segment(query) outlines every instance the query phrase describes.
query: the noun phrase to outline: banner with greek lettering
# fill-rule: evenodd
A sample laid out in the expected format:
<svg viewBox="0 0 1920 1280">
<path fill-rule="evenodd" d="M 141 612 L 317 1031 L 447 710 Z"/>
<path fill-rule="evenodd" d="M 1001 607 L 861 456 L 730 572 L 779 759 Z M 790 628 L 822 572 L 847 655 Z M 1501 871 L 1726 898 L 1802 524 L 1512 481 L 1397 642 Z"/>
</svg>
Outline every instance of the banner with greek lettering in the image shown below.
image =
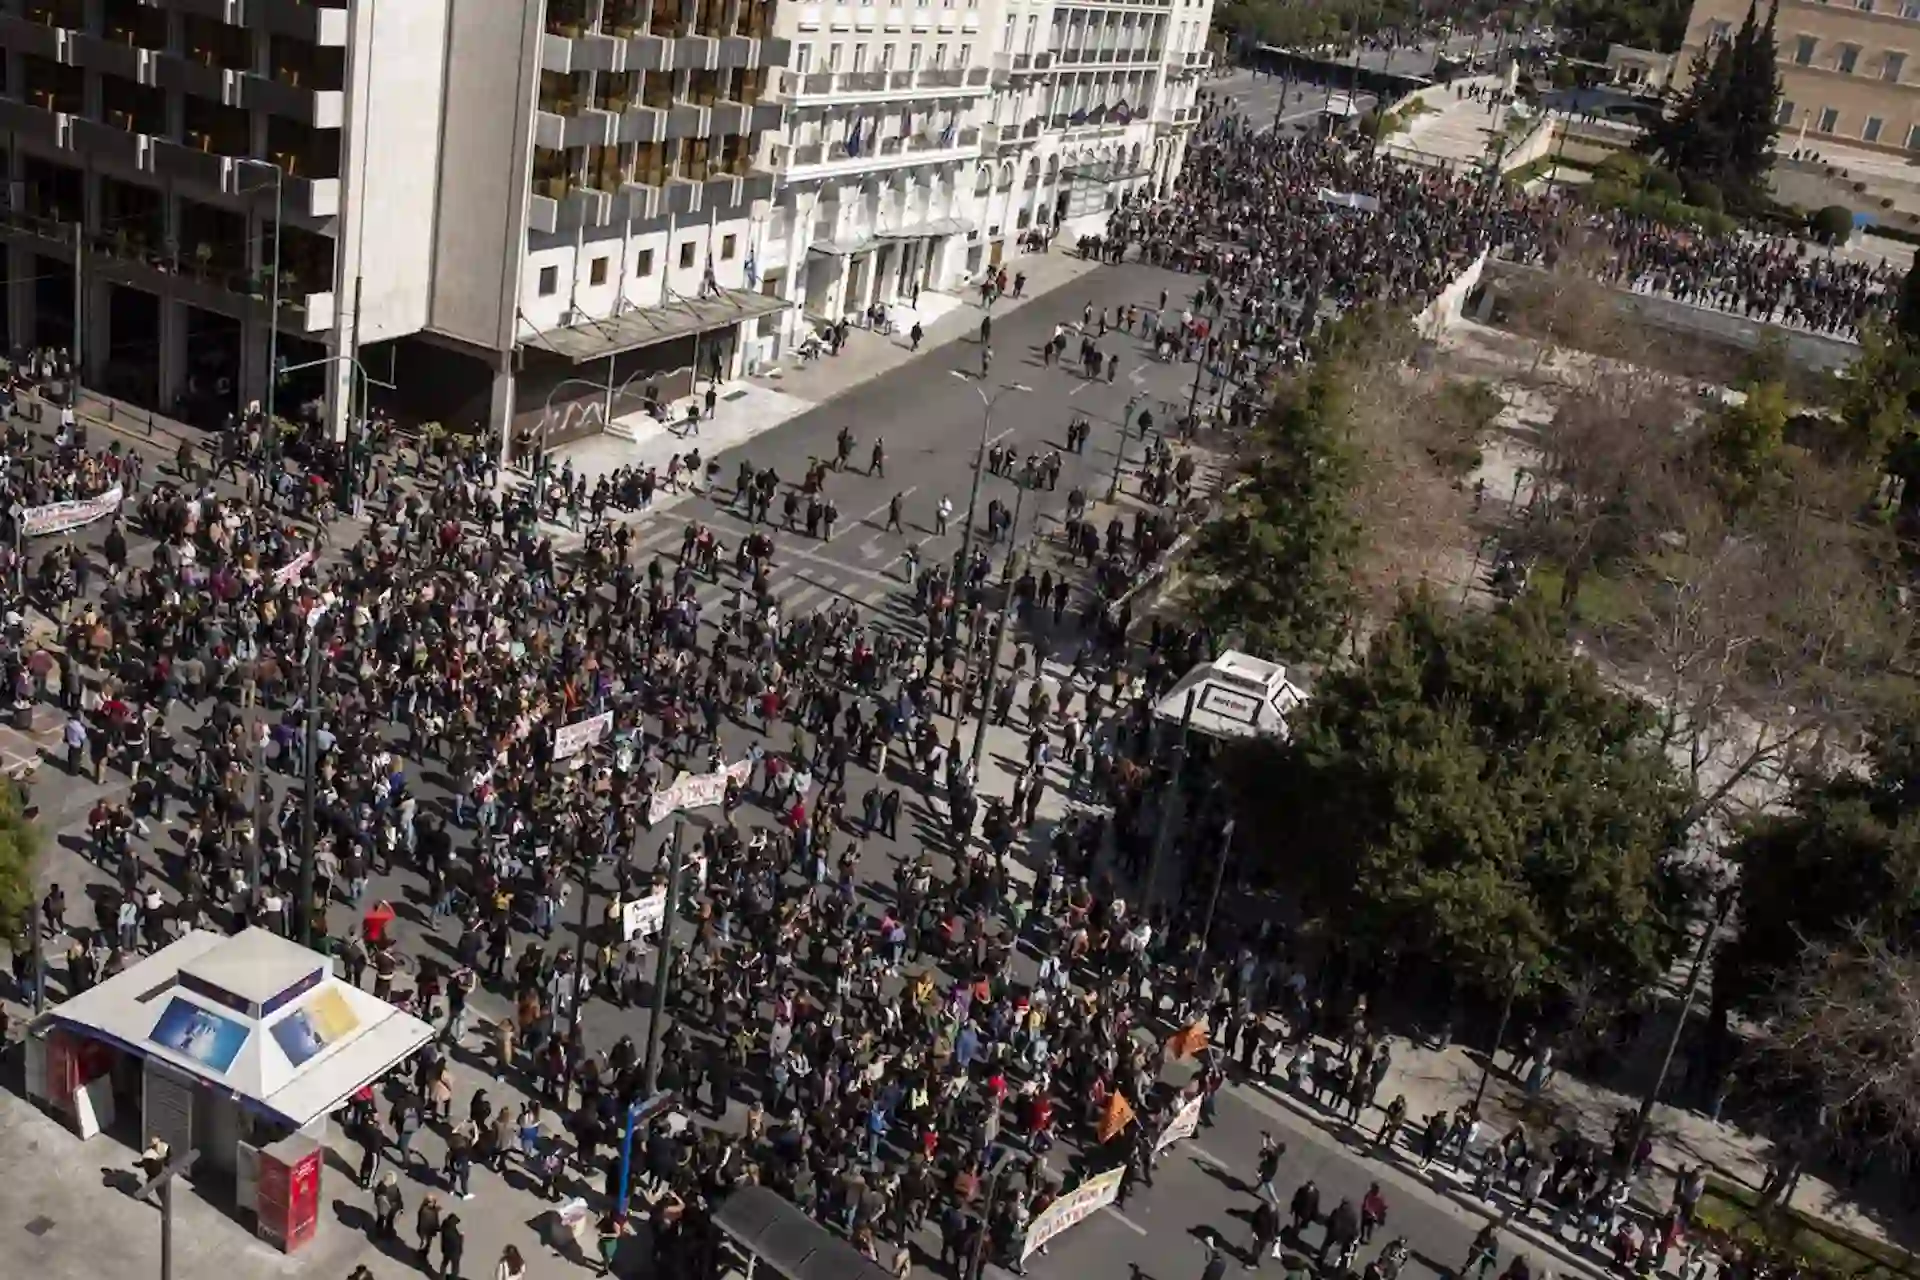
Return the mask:
<svg viewBox="0 0 1920 1280">
<path fill-rule="evenodd" d="M 1155 1144 L 1156 1152 L 1163 1151 L 1174 1143 L 1192 1136 L 1198 1129 L 1203 1095 L 1197 1094 L 1185 1102 L 1173 1116 Z"/>
<path fill-rule="evenodd" d="M 1124 1168 L 1114 1168 L 1097 1175 L 1062 1196 L 1033 1218 L 1028 1225 L 1020 1256 L 1023 1262 L 1053 1238 L 1103 1208 L 1115 1202 L 1124 1173 Z"/>
<path fill-rule="evenodd" d="M 273 580 L 275 587 L 284 587 L 293 582 L 297 581 L 306 568 L 314 562 L 315 552 L 310 548 L 274 571 Z"/>
<path fill-rule="evenodd" d="M 641 898 L 627 901 L 622 904 L 621 915 L 623 940 L 629 942 L 642 938 L 652 937 L 659 932 L 664 921 L 666 893 L 663 888 Z"/>
<path fill-rule="evenodd" d="M 555 733 L 554 756 L 556 760 L 569 758 L 580 751 L 606 738 L 611 731 L 612 713 L 607 711 L 584 720 L 564 726 Z"/>
<path fill-rule="evenodd" d="M 681 810 L 712 806 L 722 802 L 727 784 L 730 780 L 744 786 L 752 771 L 752 761 L 742 760 L 710 774 L 696 775 L 682 772 L 672 784 L 654 793 L 649 808 L 649 822 L 656 823 Z"/>
<path fill-rule="evenodd" d="M 29 536 L 67 531 L 93 522 L 114 512 L 123 502 L 123 488 L 119 484 L 92 498 L 60 502 L 25 509 L 20 516 L 22 532 Z"/>
</svg>

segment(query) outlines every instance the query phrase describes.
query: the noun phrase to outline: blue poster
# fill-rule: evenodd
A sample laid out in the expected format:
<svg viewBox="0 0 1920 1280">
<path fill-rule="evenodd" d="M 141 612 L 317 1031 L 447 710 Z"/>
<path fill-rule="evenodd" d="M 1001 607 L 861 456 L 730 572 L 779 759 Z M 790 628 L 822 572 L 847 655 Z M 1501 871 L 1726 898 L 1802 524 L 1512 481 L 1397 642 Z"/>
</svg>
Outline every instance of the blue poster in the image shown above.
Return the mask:
<svg viewBox="0 0 1920 1280">
<path fill-rule="evenodd" d="M 154 1043 L 197 1062 L 217 1074 L 226 1074 L 245 1044 L 249 1031 L 246 1026 L 176 996 L 171 999 L 155 1026 L 150 1037 Z"/>
</svg>

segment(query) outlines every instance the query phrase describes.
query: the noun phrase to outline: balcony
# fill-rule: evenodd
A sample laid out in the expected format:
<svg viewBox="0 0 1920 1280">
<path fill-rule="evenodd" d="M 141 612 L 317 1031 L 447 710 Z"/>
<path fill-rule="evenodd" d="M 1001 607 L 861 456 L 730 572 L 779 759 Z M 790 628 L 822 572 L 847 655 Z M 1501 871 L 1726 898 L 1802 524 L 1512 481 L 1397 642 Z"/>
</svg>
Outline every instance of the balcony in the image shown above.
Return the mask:
<svg viewBox="0 0 1920 1280">
<path fill-rule="evenodd" d="M 177 179 L 206 188 L 224 191 L 228 186 L 233 163 L 229 156 L 155 137 L 151 142 L 152 169 L 157 175 Z"/>
<path fill-rule="evenodd" d="M 666 109 L 641 106 L 628 108 L 618 119 L 617 140 L 623 143 L 650 143 L 662 141 L 666 135 Z"/>
<path fill-rule="evenodd" d="M 344 121 L 344 94 L 342 90 L 299 87 L 274 78 L 245 72 L 241 77 L 241 105 L 293 120 L 316 129 L 339 129 Z"/>
<path fill-rule="evenodd" d="M 148 49 L 77 31 L 71 35 L 69 57 L 73 64 L 123 80 L 148 85 L 155 84 L 154 54 Z"/>
<path fill-rule="evenodd" d="M 147 135 L 86 119 L 75 117 L 69 124 L 69 144 L 75 151 L 97 159 L 105 159 L 129 169 L 140 170 L 147 169 L 150 141 Z"/>
<path fill-rule="evenodd" d="M 669 48 L 670 70 L 710 70 L 717 69 L 718 40 L 711 37 L 688 35 L 675 40 Z"/>
<path fill-rule="evenodd" d="M 340 180 L 336 177 L 307 177 L 288 174 L 282 178 L 282 199 L 288 211 L 296 215 L 316 219 L 337 216 L 340 205 Z M 262 183 L 270 184 L 273 179 L 271 170 L 252 165 L 234 164 L 228 190 L 233 194 L 240 194 L 243 189 L 252 192 L 262 189 Z"/>
<path fill-rule="evenodd" d="M 576 113 L 565 115 L 543 109 L 535 113 L 535 143 L 550 150 L 611 145 L 618 141 L 621 117 L 610 112 L 587 108 Z"/>
<path fill-rule="evenodd" d="M 311 0 L 245 0 L 245 18 L 250 27 L 273 35 L 296 38 L 318 46 L 343 48 L 348 44 L 349 11 L 345 5 L 316 4 Z M 221 8 L 231 11 L 235 6 L 225 0 L 175 0 L 173 7 L 184 9 L 199 5 L 208 9 Z M 222 21 L 233 23 L 237 18 L 225 17 Z"/>
<path fill-rule="evenodd" d="M 583 187 L 564 189 L 556 187 L 557 195 L 532 194 L 528 202 L 529 230 L 548 234 L 609 225 L 613 217 L 614 197 L 607 193 Z"/>
<path fill-rule="evenodd" d="M 629 221 L 651 221 L 664 216 L 665 208 L 665 197 L 663 187 L 633 182 L 629 182 L 622 187 L 623 217 Z"/>
<path fill-rule="evenodd" d="M 716 102 L 709 110 L 709 120 L 710 136 L 742 135 L 747 133 L 751 112 L 747 104 L 722 99 Z"/>
<path fill-rule="evenodd" d="M 55 62 L 69 62 L 67 51 L 73 33 L 61 28 L 45 25 L 15 14 L 0 14 L 0 45 L 9 50 L 37 56 Z"/>
<path fill-rule="evenodd" d="M 685 216 L 697 212 L 704 184 L 676 176 L 668 178 L 665 188 L 664 212 L 670 215 Z"/>
<path fill-rule="evenodd" d="M 946 163 L 975 157 L 979 154 L 980 130 L 974 126 L 955 131 L 950 143 L 938 131 L 883 138 L 856 156 L 849 154 L 843 142 L 817 143 L 793 148 L 786 167 L 786 179 L 792 181 L 813 178 L 830 178 L 848 174 L 891 170 Z"/>
<path fill-rule="evenodd" d="M 783 106 L 775 102 L 761 102 L 752 105 L 747 130 L 748 135 L 756 135 L 781 128 L 783 121 Z"/>
<path fill-rule="evenodd" d="M 964 68 L 939 68 L 923 70 L 918 74 L 918 85 L 922 88 L 960 88 L 966 83 L 966 77 Z"/>
<path fill-rule="evenodd" d="M 70 118 L 66 113 L 9 98 L 0 98 L 0 130 L 27 139 L 54 147 L 65 146 Z"/>
<path fill-rule="evenodd" d="M 239 106 L 241 73 L 215 65 L 209 65 L 179 54 L 160 52 L 153 55 L 156 75 L 155 82 L 162 88 L 177 90 L 227 106 Z"/>
<path fill-rule="evenodd" d="M 706 137 L 709 132 L 708 125 L 709 111 L 705 106 L 676 101 L 667 109 L 664 137 L 670 139 Z"/>
</svg>

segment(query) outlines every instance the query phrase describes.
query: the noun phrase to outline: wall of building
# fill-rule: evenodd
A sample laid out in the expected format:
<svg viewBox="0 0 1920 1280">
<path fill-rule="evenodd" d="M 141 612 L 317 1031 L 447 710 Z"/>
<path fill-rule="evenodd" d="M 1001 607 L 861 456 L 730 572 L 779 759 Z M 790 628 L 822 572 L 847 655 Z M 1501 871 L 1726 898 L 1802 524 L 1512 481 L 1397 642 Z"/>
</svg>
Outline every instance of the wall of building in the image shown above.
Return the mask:
<svg viewBox="0 0 1920 1280">
<path fill-rule="evenodd" d="M 754 228 L 745 210 L 721 218 L 700 216 L 593 229 L 576 237 L 535 236 L 529 244 L 518 277 L 521 341 L 532 340 L 540 331 L 568 324 L 569 313 L 603 318 L 638 308 L 658 307 L 699 295 L 709 262 L 717 284 L 728 289 L 746 288 L 745 267 Z M 595 264 L 604 262 L 602 282 L 594 284 Z M 683 267 L 682 252 L 691 254 Z"/>
<path fill-rule="evenodd" d="M 433 264 L 434 216 L 441 173 L 442 109 L 452 0 L 379 0 L 354 7 L 354 39 L 350 46 L 348 114 L 342 168 L 346 216 L 337 221 L 337 310 L 363 345 L 417 332 L 428 323 Z"/>
<path fill-rule="evenodd" d="M 452 0 L 446 35 L 441 102 L 442 144 L 436 171 L 437 205 L 433 215 L 432 282 L 426 327 L 483 349 L 510 351 L 515 333 L 514 307 L 521 273 L 528 180 L 527 159 L 543 22 L 540 4 L 504 5 L 495 0 Z"/>
<path fill-rule="evenodd" d="M 1811 0 L 1779 0 L 1775 31 L 1782 96 L 1779 149 L 1787 151 L 1828 139 L 1894 153 L 1920 150 L 1920 0 L 1864 0 L 1865 8 L 1849 3 L 1824 4 Z M 1684 44 L 1676 63 L 1675 82 L 1684 88 L 1696 52 L 1716 40 L 1736 33 L 1747 12 L 1749 0 L 1697 0 L 1690 13 Z"/>
</svg>

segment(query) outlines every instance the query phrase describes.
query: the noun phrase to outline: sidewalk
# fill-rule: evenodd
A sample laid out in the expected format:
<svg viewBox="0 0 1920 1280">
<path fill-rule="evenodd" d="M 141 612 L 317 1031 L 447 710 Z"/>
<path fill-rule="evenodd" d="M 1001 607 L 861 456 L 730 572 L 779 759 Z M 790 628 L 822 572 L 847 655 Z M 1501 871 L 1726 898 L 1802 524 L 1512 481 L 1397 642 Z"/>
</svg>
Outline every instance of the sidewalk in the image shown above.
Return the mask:
<svg viewBox="0 0 1920 1280">
<path fill-rule="evenodd" d="M 931 353 L 952 340 L 975 333 L 987 309 L 980 306 L 977 288 L 969 286 L 963 294 L 922 292 L 920 312 L 924 332 L 920 352 L 914 352 L 909 337 L 916 312 L 904 306 L 890 308 L 896 322 L 894 334 L 884 336 L 865 329 L 852 329 L 839 356 L 823 356 L 805 364 L 786 362 L 752 380 L 814 402 L 828 400 L 878 376 Z M 990 308 L 999 317 L 1097 270 L 1102 263 L 1082 259 L 1067 248 L 1059 246 L 1047 253 L 1018 253 L 1003 262 L 1010 284 L 1016 274 L 1024 273 L 1028 279 L 1020 297 L 1004 296 Z"/>
</svg>

